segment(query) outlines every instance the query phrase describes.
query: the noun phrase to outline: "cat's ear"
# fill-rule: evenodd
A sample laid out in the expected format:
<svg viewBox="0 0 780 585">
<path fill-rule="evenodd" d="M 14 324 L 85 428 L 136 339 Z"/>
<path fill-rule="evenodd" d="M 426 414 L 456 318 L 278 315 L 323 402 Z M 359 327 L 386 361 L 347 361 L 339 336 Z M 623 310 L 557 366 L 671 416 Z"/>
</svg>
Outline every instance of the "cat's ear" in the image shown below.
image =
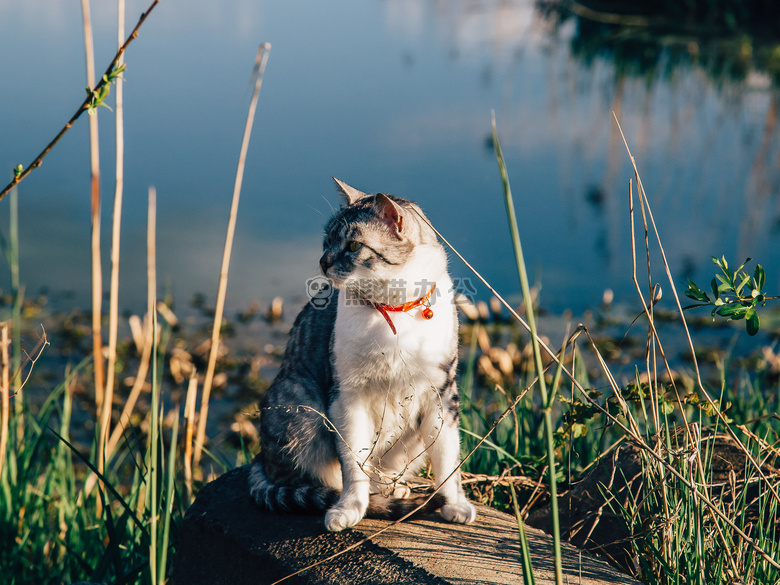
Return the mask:
<svg viewBox="0 0 780 585">
<path fill-rule="evenodd" d="M 394 234 L 399 235 L 403 232 L 403 214 L 400 206 L 395 203 L 386 195 L 382 193 L 377 193 L 375 200 L 375 209 L 380 219 L 385 222 Z"/>
<path fill-rule="evenodd" d="M 368 196 L 368 194 L 362 192 L 350 186 L 337 178 L 333 177 L 340 191 L 346 199 L 348 204 L 352 204 L 361 199 Z"/>
</svg>

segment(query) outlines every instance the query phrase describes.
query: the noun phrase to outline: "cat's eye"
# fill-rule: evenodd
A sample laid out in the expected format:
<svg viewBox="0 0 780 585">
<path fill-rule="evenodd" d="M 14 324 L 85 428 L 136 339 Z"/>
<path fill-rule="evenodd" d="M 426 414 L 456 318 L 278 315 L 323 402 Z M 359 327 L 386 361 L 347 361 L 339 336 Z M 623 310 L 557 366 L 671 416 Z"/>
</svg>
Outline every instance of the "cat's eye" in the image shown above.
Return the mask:
<svg viewBox="0 0 780 585">
<path fill-rule="evenodd" d="M 359 242 L 355 241 L 349 241 L 347 244 L 347 249 L 351 252 L 356 252 L 362 248 L 363 244 Z"/>
</svg>

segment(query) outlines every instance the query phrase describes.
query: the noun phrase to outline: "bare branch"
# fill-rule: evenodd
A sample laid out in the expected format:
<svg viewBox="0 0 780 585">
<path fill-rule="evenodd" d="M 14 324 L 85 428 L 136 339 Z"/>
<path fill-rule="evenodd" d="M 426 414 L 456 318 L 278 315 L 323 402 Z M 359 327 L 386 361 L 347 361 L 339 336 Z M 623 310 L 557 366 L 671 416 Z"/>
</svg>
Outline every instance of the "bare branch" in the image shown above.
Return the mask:
<svg viewBox="0 0 780 585">
<path fill-rule="evenodd" d="M 120 47 L 101 78 L 92 90 L 88 94 L 77 110 L 56 136 L 26 168 L 19 168 L 15 171 L 13 179 L 0 193 L 1 200 L 8 192 L 42 164 L 43 158 L 47 155 L 81 115 L 92 107 L 94 96 L 101 95 L 103 88 L 109 84 L 117 64 L 131 42 L 138 36 L 138 32 L 141 26 L 160 0 L 154 0 L 148 9 L 142 13 L 138 22 L 124 44 Z"/>
</svg>

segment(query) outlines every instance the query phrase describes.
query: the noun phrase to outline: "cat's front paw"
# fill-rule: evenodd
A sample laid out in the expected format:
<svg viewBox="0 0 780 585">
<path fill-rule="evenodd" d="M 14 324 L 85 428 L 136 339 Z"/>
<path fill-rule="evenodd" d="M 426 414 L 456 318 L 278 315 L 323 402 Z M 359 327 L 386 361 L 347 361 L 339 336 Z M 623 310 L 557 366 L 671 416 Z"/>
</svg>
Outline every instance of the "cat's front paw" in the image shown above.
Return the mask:
<svg viewBox="0 0 780 585">
<path fill-rule="evenodd" d="M 343 506 L 336 505 L 327 512 L 325 516 L 325 526 L 328 531 L 335 532 L 349 528 L 357 524 L 363 517 L 365 513 L 365 509 L 361 509 L 361 507 L 356 505 L 350 506 Z"/>
<path fill-rule="evenodd" d="M 467 500 L 464 499 L 455 504 L 447 504 L 442 507 L 440 511 L 441 516 L 448 522 L 467 524 L 473 522 L 476 517 L 476 509 L 474 505 Z"/>
</svg>

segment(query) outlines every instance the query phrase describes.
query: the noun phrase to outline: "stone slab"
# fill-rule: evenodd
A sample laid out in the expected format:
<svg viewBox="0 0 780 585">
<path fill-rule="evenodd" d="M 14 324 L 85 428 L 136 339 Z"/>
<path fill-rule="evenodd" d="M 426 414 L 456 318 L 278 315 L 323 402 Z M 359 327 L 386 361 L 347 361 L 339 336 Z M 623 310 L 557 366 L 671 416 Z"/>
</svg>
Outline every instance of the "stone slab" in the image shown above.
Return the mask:
<svg viewBox="0 0 780 585">
<path fill-rule="evenodd" d="M 340 533 L 325 532 L 321 516 L 277 515 L 259 510 L 248 496 L 247 480 L 248 468 L 242 467 L 229 472 L 204 487 L 187 513 L 180 532 L 171 581 L 172 585 L 263 585 L 270 584 L 348 547 L 358 545 L 353 550 L 309 569 L 283 583 L 329 585 L 418 583 L 423 585 L 470 584 L 523 584 L 519 553 L 517 524 L 514 517 L 479 505 L 477 521 L 469 525 L 455 525 L 443 522 L 438 516 L 400 523 L 377 535 L 390 522 L 365 519 L 354 528 Z M 603 561 L 566 544 L 564 550 L 564 582 L 585 585 L 608 584 L 638 584 Z M 538 585 L 554 584 L 551 537 L 538 530 L 527 528 L 536 581 Z"/>
</svg>

